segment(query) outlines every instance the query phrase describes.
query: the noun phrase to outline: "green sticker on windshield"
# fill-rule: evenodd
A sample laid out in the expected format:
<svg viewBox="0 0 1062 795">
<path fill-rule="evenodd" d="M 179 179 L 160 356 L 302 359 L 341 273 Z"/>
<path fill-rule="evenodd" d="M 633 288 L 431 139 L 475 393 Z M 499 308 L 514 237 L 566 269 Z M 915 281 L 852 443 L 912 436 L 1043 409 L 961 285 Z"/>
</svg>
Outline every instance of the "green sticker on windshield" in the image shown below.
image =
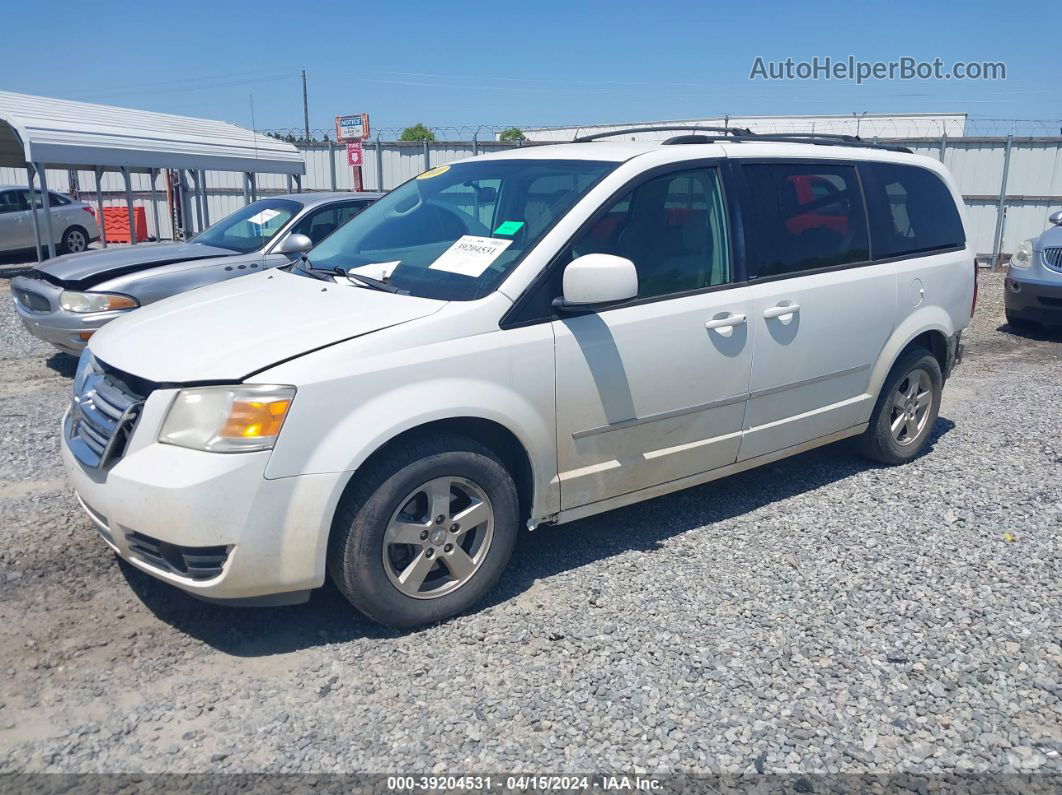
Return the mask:
<svg viewBox="0 0 1062 795">
<path fill-rule="evenodd" d="M 493 234 L 498 235 L 514 235 L 524 226 L 524 222 L 520 221 L 504 221 L 494 230 Z"/>
</svg>

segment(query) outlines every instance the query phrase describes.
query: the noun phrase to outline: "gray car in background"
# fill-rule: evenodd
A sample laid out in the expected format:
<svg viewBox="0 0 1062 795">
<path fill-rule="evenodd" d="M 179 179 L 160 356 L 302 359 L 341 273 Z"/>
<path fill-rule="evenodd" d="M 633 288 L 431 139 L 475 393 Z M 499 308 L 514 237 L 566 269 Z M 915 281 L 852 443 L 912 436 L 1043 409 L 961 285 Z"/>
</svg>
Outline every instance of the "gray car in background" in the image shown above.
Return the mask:
<svg viewBox="0 0 1062 795">
<path fill-rule="evenodd" d="M 1042 325 L 1062 325 L 1062 209 L 1050 214 L 1048 221 L 1052 225 L 1037 238 L 1024 241 L 1018 245 L 1009 262 L 1004 289 L 1004 300 L 1007 323 L 1016 328 L 1027 328 Z"/>
<path fill-rule="evenodd" d="M 84 252 L 90 243 L 100 238 L 100 231 L 92 205 L 49 191 L 51 223 L 59 251 L 64 254 Z M 33 214 L 30 202 L 30 191 L 24 187 L 9 185 L 0 185 L 0 252 L 11 252 L 36 248 Z M 35 189 L 32 194 L 38 211 L 37 216 L 41 241 L 48 241 L 41 191 Z"/>
<path fill-rule="evenodd" d="M 12 292 L 17 312 L 30 333 L 68 353 L 79 354 L 94 331 L 115 318 L 138 307 L 192 289 L 289 263 L 384 194 L 374 193 L 300 193 L 263 199 L 242 207 L 187 242 L 150 244 L 102 249 L 58 257 L 38 265 L 31 273 L 12 280 Z"/>
</svg>

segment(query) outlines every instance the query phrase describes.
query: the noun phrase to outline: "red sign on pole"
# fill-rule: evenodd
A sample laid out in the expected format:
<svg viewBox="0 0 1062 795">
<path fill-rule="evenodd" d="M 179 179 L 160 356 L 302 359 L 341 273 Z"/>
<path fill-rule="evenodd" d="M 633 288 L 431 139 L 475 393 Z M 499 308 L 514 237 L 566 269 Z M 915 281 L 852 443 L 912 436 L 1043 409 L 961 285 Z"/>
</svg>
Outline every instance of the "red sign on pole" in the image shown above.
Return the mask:
<svg viewBox="0 0 1062 795">
<path fill-rule="evenodd" d="M 356 141 L 346 143 L 347 161 L 349 166 L 359 167 L 363 165 L 363 151 L 361 141 Z"/>
</svg>

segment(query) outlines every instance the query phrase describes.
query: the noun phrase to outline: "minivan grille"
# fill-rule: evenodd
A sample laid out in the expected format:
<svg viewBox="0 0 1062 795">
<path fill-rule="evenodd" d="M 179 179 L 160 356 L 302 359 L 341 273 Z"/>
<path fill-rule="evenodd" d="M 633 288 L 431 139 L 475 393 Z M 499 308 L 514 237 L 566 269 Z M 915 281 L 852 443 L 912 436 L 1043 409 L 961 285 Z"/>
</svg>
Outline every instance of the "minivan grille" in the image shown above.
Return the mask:
<svg viewBox="0 0 1062 795">
<path fill-rule="evenodd" d="M 1043 256 L 1046 264 L 1054 268 L 1062 269 L 1062 247 L 1048 247 L 1043 250 Z"/>
<path fill-rule="evenodd" d="M 135 531 L 129 531 L 126 536 L 130 553 L 149 565 L 177 575 L 195 580 L 207 580 L 220 575 L 228 556 L 230 548 L 226 546 L 192 547 L 176 545 L 161 541 Z"/>
<path fill-rule="evenodd" d="M 102 468 L 115 461 L 123 454 L 144 401 L 125 387 L 121 382 L 102 371 L 97 364 L 93 362 L 91 371 L 85 375 L 79 391 L 75 391 L 66 433 L 71 452 L 87 467 Z"/>
</svg>

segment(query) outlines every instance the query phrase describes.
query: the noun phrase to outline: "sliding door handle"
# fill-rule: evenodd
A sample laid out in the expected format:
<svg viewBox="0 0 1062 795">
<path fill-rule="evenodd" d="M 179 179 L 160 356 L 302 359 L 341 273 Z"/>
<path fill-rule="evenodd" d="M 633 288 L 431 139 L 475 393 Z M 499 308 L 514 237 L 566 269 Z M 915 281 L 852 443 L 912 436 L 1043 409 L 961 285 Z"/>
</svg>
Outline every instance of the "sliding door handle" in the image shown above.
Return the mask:
<svg viewBox="0 0 1062 795">
<path fill-rule="evenodd" d="M 747 322 L 747 317 L 743 314 L 731 314 L 727 316 L 710 320 L 705 323 L 705 328 L 710 330 L 715 329 L 724 329 L 733 327 L 743 325 Z"/>
<path fill-rule="evenodd" d="M 799 304 L 792 303 L 784 305 L 777 305 L 764 310 L 763 317 L 767 319 L 782 318 L 793 315 L 799 312 L 800 308 Z"/>
</svg>

